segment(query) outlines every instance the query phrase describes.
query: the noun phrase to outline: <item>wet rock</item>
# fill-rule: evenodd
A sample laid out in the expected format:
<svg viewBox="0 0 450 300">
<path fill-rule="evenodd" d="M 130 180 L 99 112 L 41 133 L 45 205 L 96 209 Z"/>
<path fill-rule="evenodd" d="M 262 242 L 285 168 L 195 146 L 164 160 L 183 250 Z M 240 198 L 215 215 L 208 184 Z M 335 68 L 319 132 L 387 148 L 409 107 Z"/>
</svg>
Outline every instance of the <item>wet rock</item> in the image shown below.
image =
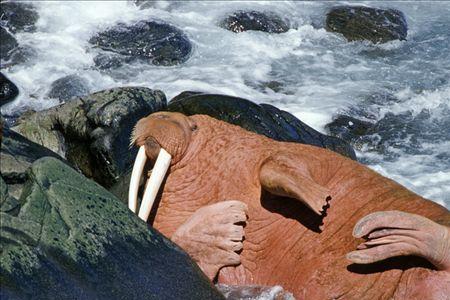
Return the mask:
<svg viewBox="0 0 450 300">
<path fill-rule="evenodd" d="M 18 120 L 16 126 L 12 128 L 31 140 L 52 150 L 64 157 L 73 165 L 80 170 L 88 177 L 107 187 L 113 184 L 119 176 L 132 166 L 137 149 L 129 149 L 129 141 L 132 129 L 139 119 L 155 111 L 166 109 L 166 97 L 161 91 L 137 87 L 123 87 L 97 92 L 87 96 L 74 99 L 60 106 L 34 113 Z"/>
<path fill-rule="evenodd" d="M 14 33 L 19 31 L 32 32 L 36 30 L 35 24 L 39 18 L 39 16 L 32 4 L 28 3 L 18 2 L 12 2 L 10 1 L 6 2 L 2 1 L 0 8 L 0 25 L 7 27 L 10 31 Z"/>
<path fill-rule="evenodd" d="M 16 85 L 7 78 L 4 74 L 0 72 L 0 106 L 10 102 L 16 98 L 19 93 L 19 91 Z"/>
<path fill-rule="evenodd" d="M 17 215 L 20 205 L 16 198 L 12 197 L 9 193 L 7 184 L 6 183 L 0 175 L 0 212 L 8 213 L 13 215 Z"/>
<path fill-rule="evenodd" d="M 281 18 L 281 17 L 274 13 L 266 13 L 255 11 L 237 11 L 224 19 L 219 23 L 220 27 L 224 28 L 237 33 L 250 30 L 267 32 L 270 33 L 281 33 L 289 31 L 289 26 L 286 21 Z"/>
<path fill-rule="evenodd" d="M 77 75 L 69 75 L 58 79 L 51 84 L 49 93 L 46 95 L 50 98 L 54 98 L 57 99 L 61 102 L 65 102 L 75 97 L 85 96 L 90 93 L 87 80 Z"/>
<path fill-rule="evenodd" d="M 4 64 L 7 60 L 8 61 L 14 50 L 18 47 L 18 43 L 14 37 L 14 36 L 9 33 L 4 27 L 0 26 L 0 54 L 1 64 L 2 68 Z"/>
<path fill-rule="evenodd" d="M 102 53 L 94 57 L 94 63 L 97 68 L 101 70 L 115 69 L 120 67 L 125 63 L 131 62 L 133 58 L 129 57 L 124 57 L 120 55 L 116 54 L 104 53 Z"/>
<path fill-rule="evenodd" d="M 61 299 L 224 299 L 220 294 L 186 253 L 136 216 L 116 198 L 98 184 L 87 179 L 68 166 L 53 158 L 43 158 L 33 163 L 30 169 L 27 183 L 20 200 L 21 204 L 20 210 L 16 216 L 1 212 L 1 233 L 2 263 L 0 269 L 0 275 L 2 279 L 1 299 L 51 299 L 57 297 Z"/>
<path fill-rule="evenodd" d="M 342 6 L 331 9 L 328 13 L 326 19 L 326 30 L 343 34 L 345 38 L 350 41 L 361 40 L 367 40 L 376 43 L 384 43 L 393 40 L 405 40 L 407 35 L 407 23 L 405 17 L 402 12 L 394 9 L 380 9 L 362 6 Z"/>
<path fill-rule="evenodd" d="M 313 145 L 330 149 L 353 159 L 356 159 L 353 149 L 345 142 L 337 138 L 324 135 L 305 124 L 289 113 L 278 109 L 272 105 L 266 104 L 259 105 L 244 99 L 230 96 L 209 94 L 197 94 L 189 96 L 187 92 L 186 97 L 182 99 L 179 95 L 176 101 L 171 101 L 168 106 L 168 111 L 174 111 L 183 113 L 187 115 L 200 114 L 206 114 L 218 119 L 240 126 L 246 129 L 280 141 L 295 142 Z"/>
<path fill-rule="evenodd" d="M 124 59 L 143 60 L 156 65 L 169 66 L 179 64 L 184 62 L 189 58 L 192 48 L 190 41 L 182 31 L 171 25 L 154 21 L 140 21 L 132 25 L 128 25 L 121 23 L 111 28 L 97 34 L 90 39 L 90 43 L 104 50 L 122 55 Z"/>
<path fill-rule="evenodd" d="M 0 173 L 4 181 L 9 187 L 10 195 L 18 199 L 19 198 L 24 184 L 28 178 L 27 170 L 34 161 L 46 156 L 50 156 L 64 161 L 64 159 L 57 154 L 46 148 L 27 139 L 21 135 L 13 131 L 6 127 L 2 127 L 2 134 L 0 156 Z"/>
<path fill-rule="evenodd" d="M 333 136 L 337 137 L 349 143 L 354 143 L 362 136 L 366 135 L 368 132 L 374 125 L 373 123 L 365 121 L 352 117 L 344 115 L 339 115 L 334 118 L 332 122 L 326 125 L 325 127 L 329 132 Z"/>
</svg>

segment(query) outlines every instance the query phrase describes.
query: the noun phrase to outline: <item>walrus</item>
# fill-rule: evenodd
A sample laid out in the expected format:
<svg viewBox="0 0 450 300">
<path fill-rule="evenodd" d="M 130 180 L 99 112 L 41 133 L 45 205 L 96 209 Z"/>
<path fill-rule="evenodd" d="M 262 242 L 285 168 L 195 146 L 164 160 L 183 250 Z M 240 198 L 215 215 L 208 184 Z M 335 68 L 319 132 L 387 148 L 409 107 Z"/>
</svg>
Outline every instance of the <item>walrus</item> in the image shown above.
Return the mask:
<svg viewBox="0 0 450 300">
<path fill-rule="evenodd" d="M 132 144 L 140 147 L 130 183 L 129 207 L 141 217 L 180 246 L 194 259 L 208 276 L 220 283 L 239 285 L 281 285 L 298 299 L 444 299 L 450 294 L 450 214 L 447 209 L 414 193 L 397 183 L 354 161 L 328 150 L 308 145 L 275 141 L 205 115 L 186 116 L 180 113 L 158 112 L 138 121 L 132 136 Z M 137 210 L 137 191 L 146 161 L 154 165 L 147 183 L 139 212 Z"/>
</svg>

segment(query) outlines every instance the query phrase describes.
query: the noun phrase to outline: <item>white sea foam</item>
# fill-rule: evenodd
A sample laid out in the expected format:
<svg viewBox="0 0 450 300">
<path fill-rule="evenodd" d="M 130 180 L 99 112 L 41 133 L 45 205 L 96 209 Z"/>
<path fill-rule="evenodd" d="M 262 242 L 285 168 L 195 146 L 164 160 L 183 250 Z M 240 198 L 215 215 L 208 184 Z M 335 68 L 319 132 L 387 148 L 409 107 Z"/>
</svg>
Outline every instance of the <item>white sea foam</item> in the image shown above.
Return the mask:
<svg viewBox="0 0 450 300">
<path fill-rule="evenodd" d="M 411 132 L 408 139 L 395 141 L 401 145 L 416 139 L 420 141 L 420 150 L 415 153 L 406 147 L 388 145 L 388 150 L 399 155 L 394 159 L 370 150 L 358 152 L 360 158 L 381 173 L 398 181 L 418 193 L 450 207 L 450 151 L 448 130 L 436 130 L 435 124 L 447 125 L 442 119 L 450 118 L 450 75 L 450 3 L 437 2 L 430 5 L 424 2 L 411 3 L 397 2 L 362 3 L 369 6 L 398 8 L 405 13 L 409 26 L 408 41 L 395 41 L 380 45 L 363 42 L 347 42 L 342 36 L 327 32 L 323 27 L 325 14 L 329 7 L 343 3 L 318 2 L 216 1 L 185 2 L 158 1 L 149 9 L 140 10 L 130 2 L 108 1 L 38 1 L 32 2 L 37 8 L 40 16 L 36 33 L 20 33 L 15 36 L 21 45 L 32 49 L 36 53 L 28 62 L 3 70 L 20 88 L 21 94 L 14 102 L 2 107 L 2 113 L 9 114 L 27 108 L 42 109 L 55 105 L 56 101 L 48 100 L 45 95 L 54 80 L 70 74 L 78 74 L 88 81 L 92 91 L 127 85 L 145 86 L 163 90 L 169 99 L 186 89 L 239 96 L 258 102 L 267 102 L 291 112 L 315 128 L 324 132 L 324 126 L 337 114 L 362 104 L 371 114 L 374 122 L 389 114 L 399 115 L 409 112 L 416 117 L 425 111 L 430 115 L 426 121 L 418 120 L 426 134 Z M 194 46 L 192 57 L 184 64 L 171 67 L 161 67 L 135 62 L 111 72 L 102 72 L 93 68 L 93 59 L 97 52 L 87 41 L 93 34 L 119 22 L 129 23 L 151 19 L 163 20 L 180 28 L 188 35 Z M 281 34 L 271 34 L 256 32 L 233 33 L 218 27 L 218 22 L 229 13 L 241 9 L 277 12 L 288 20 L 293 29 Z M 397 100 L 387 103 L 373 103 L 367 100 L 375 94 L 386 94 Z M 264 84 L 274 80 L 281 84 L 280 91 L 273 91 Z M 433 135 L 426 130 L 439 132 Z"/>
</svg>

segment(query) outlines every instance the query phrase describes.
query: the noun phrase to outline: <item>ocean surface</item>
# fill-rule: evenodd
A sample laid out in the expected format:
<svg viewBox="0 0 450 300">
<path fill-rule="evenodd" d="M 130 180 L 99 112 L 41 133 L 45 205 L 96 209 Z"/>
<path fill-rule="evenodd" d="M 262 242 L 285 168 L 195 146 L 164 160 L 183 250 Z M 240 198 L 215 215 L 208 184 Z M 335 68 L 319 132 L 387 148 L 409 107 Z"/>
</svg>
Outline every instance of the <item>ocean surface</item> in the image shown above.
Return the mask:
<svg viewBox="0 0 450 300">
<path fill-rule="evenodd" d="M 41 110 L 58 104 L 57 100 L 49 100 L 46 96 L 52 82 L 66 75 L 77 74 L 86 79 L 92 91 L 115 87 L 133 85 L 161 89 L 169 99 L 182 91 L 189 90 L 226 94 L 246 98 L 259 103 L 270 103 L 293 114 L 319 131 L 326 133 L 325 125 L 336 115 L 344 114 L 373 122 L 384 120 L 385 128 L 356 146 L 358 159 L 380 173 L 399 182 L 415 192 L 450 208 L 450 2 L 362 2 L 358 4 L 382 8 L 386 7 L 399 9 L 405 14 L 409 27 L 407 40 L 375 45 L 368 42 L 348 42 L 340 35 L 328 32 L 324 28 L 325 14 L 332 7 L 346 3 L 289 1 L 283 2 L 190 1 L 174 2 L 162 1 L 154 3 L 151 8 L 141 10 L 131 2 L 107 1 L 62 2 L 50 1 L 33 1 L 40 16 L 35 33 L 16 33 L 19 43 L 35 52 L 27 62 L 2 70 L 22 91 L 17 99 L 2 108 L 2 113 L 10 114 L 27 109 Z M 162 20 L 183 30 L 192 42 L 194 50 L 187 63 L 171 67 L 155 66 L 145 63 L 136 62 L 112 71 L 100 71 L 94 68 L 93 58 L 99 52 L 87 42 L 94 34 L 120 22 L 128 23 L 151 19 Z M 250 31 L 237 34 L 218 27 L 218 21 L 236 10 L 273 11 L 288 20 L 292 28 L 286 33 L 278 34 Z M 278 87 L 273 90 L 266 86 L 274 84 Z"/>
</svg>

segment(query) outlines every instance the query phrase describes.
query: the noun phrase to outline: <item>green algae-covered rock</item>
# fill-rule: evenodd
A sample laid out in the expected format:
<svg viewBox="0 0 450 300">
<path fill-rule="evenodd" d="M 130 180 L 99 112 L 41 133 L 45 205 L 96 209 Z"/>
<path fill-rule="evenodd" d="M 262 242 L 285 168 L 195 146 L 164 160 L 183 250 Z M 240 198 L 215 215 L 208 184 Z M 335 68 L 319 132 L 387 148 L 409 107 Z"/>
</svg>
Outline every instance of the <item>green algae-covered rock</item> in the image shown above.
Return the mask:
<svg viewBox="0 0 450 300">
<path fill-rule="evenodd" d="M 62 105 L 46 110 L 23 116 L 13 129 L 33 141 L 50 149 L 65 158 L 74 166 L 83 172 L 87 177 L 91 178 L 105 186 L 111 186 L 122 173 L 126 171 L 133 163 L 137 150 L 129 148 L 129 141 L 132 129 L 139 119 L 149 114 L 166 108 L 166 97 L 161 91 L 142 87 L 121 87 L 94 93 L 84 97 L 74 99 Z"/>
<path fill-rule="evenodd" d="M 21 207 L 19 213 L 15 216 L 1 211 L 1 266 L 0 271 L 1 299 L 174 299 L 221 299 L 222 297 L 200 270 L 181 249 L 139 219 L 117 199 L 102 187 L 86 178 L 55 158 L 42 158 L 35 162 L 29 170 L 28 181 L 20 199 Z"/>
<path fill-rule="evenodd" d="M 307 125 L 288 112 L 280 110 L 272 105 L 266 104 L 257 104 L 245 99 L 230 96 L 210 94 L 201 94 L 194 92 L 184 92 L 173 99 L 168 106 L 168 111 L 180 112 L 187 115 L 200 114 L 205 114 L 232 124 L 240 126 L 247 130 L 262 134 L 270 138 L 281 141 L 302 143 L 330 149 L 343 155 L 356 160 L 356 155 L 350 145 L 340 139 L 322 134 Z"/>
</svg>

